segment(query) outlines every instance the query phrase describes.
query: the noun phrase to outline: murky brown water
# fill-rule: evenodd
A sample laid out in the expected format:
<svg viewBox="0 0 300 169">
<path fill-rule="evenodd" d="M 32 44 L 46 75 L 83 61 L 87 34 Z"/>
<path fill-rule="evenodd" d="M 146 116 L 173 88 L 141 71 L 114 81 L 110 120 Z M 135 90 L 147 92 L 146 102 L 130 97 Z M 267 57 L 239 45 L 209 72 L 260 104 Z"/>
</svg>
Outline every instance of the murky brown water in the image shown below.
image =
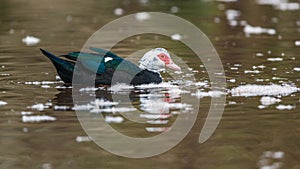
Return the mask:
<svg viewBox="0 0 300 169">
<path fill-rule="evenodd" d="M 56 89 L 61 83 L 46 86 L 25 84 L 25 82 L 42 81 L 55 81 L 56 72 L 50 61 L 40 53 L 39 48 L 44 48 L 57 54 L 80 50 L 88 38 L 103 25 L 119 17 L 113 13 L 116 8 L 124 8 L 124 15 L 145 11 L 156 11 L 170 13 L 170 8 L 179 7 L 176 15 L 188 20 L 200 28 L 209 38 L 217 50 L 222 60 L 228 82 L 227 89 L 246 84 L 287 84 L 299 87 L 300 46 L 296 46 L 295 41 L 300 41 L 300 10 L 280 10 L 280 6 L 272 5 L 259 5 L 254 1 L 223 2 L 209 1 L 149 1 L 145 3 L 141 1 L 117 1 L 113 2 L 103 1 L 47 1 L 39 2 L 30 0 L 25 2 L 0 0 L 0 100 L 8 103 L 0 106 L 0 168 L 54 168 L 79 168 L 189 168 L 224 169 L 257 168 L 274 165 L 278 168 L 286 168 L 295 169 L 300 168 L 299 158 L 300 154 L 299 122 L 299 92 L 276 98 L 282 100 L 263 109 L 259 108 L 261 96 L 247 97 L 235 97 L 228 94 L 224 113 L 221 121 L 216 131 L 208 141 L 202 144 L 198 143 L 199 133 L 205 120 L 210 104 L 211 97 L 202 97 L 197 121 L 187 137 L 175 147 L 166 153 L 151 158 L 139 159 L 133 159 L 116 156 L 102 149 L 92 142 L 76 142 L 76 136 L 87 136 L 78 121 L 75 111 L 67 110 L 54 110 L 55 105 L 73 107 L 71 89 Z M 193 73 L 198 81 L 202 82 L 208 79 L 206 72 L 197 58 L 186 46 L 165 37 L 158 37 L 154 35 L 133 37 L 118 44 L 112 50 L 121 56 L 127 56 L 137 50 L 159 46 L 164 47 L 182 58 L 188 66 L 199 71 Z M 132 122 L 126 121 L 119 124 L 112 124 L 113 127 L 128 135 L 141 136 L 149 136 L 157 134 L 147 132 L 144 125 L 137 125 Z M 56 118 L 54 122 L 23 123 L 21 111 L 30 111 L 37 115 L 48 115 Z M 252 34 L 247 38 L 244 28 L 243 20 L 249 25 L 275 29 L 275 34 L 262 33 L 257 35 Z M 41 42 L 33 46 L 26 46 L 22 41 L 26 34 L 40 38 Z M 28 108 L 39 103 L 53 103 L 50 107 L 40 111 Z M 225 14 L 228 9 L 240 10 L 239 16 L 231 17 Z M 140 100 L 133 100 L 136 109 L 142 107 Z M 280 110 L 279 105 L 292 106 L 291 110 Z M 132 92 L 132 98 L 137 98 L 142 92 Z M 282 58 L 282 61 L 272 61 L 267 58 Z M 170 120 L 169 127 L 176 118 L 175 114 Z M 174 99 L 166 102 L 178 102 L 179 97 Z M 260 69 L 261 64 L 267 67 Z M 99 91 L 100 97 L 105 95 Z M 276 152 L 272 154 L 267 151 Z M 234 22 L 238 23 L 236 27 Z"/>
</svg>

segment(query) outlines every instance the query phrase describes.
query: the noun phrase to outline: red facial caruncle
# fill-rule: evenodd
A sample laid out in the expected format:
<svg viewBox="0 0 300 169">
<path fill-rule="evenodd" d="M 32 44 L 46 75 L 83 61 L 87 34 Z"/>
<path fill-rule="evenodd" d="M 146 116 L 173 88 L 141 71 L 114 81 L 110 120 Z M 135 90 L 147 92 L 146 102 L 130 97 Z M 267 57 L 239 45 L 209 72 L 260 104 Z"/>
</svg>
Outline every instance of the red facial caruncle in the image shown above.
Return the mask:
<svg viewBox="0 0 300 169">
<path fill-rule="evenodd" d="M 159 59 L 163 61 L 165 64 L 169 64 L 171 60 L 166 54 L 162 53 L 161 53 L 157 55 Z"/>
<path fill-rule="evenodd" d="M 166 67 L 170 69 L 177 70 L 181 70 L 179 66 L 173 63 L 172 59 L 166 54 L 165 53 L 161 53 L 157 55 L 158 58 L 165 63 Z"/>
</svg>

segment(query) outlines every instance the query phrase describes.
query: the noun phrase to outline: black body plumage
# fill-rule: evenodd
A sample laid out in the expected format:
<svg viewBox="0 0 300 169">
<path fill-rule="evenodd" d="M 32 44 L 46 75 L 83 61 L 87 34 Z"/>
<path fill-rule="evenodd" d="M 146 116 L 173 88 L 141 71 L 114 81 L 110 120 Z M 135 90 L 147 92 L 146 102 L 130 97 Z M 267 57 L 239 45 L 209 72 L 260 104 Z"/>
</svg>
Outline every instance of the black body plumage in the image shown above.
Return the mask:
<svg viewBox="0 0 300 169">
<path fill-rule="evenodd" d="M 72 84 L 73 81 L 73 76 L 78 78 L 79 76 L 80 80 L 74 80 L 75 81 L 84 84 L 86 79 L 91 78 L 95 78 L 95 85 L 110 85 L 118 83 L 124 83 L 134 85 L 147 84 L 154 83 L 158 83 L 163 82 L 159 73 L 147 70 L 143 70 L 136 65 L 131 62 L 124 59 L 118 56 L 111 52 L 98 48 L 90 48 L 97 53 L 72 52 L 68 54 L 63 56 L 69 60 L 62 59 L 47 51 L 42 49 L 41 50 L 44 55 L 49 58 L 55 67 L 58 74 L 63 81 L 68 84 Z M 77 66 L 78 70 L 75 70 L 75 66 Z"/>
</svg>

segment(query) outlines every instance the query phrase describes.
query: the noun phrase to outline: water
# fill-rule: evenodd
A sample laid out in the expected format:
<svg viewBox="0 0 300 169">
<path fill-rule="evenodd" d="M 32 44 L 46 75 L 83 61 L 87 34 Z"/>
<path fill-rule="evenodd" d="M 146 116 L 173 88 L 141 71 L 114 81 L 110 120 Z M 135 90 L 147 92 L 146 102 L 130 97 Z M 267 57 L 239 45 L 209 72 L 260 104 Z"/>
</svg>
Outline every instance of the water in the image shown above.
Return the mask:
<svg viewBox="0 0 300 169">
<path fill-rule="evenodd" d="M 299 56 L 300 48 L 295 44 L 299 39 L 299 10 L 293 10 L 298 6 L 284 7 L 279 1 L 275 4 L 266 5 L 261 1 L 238 1 L 234 2 L 216 1 L 190 1 L 186 2 L 176 1 L 121 1 L 117 2 L 79 1 L 72 2 L 66 1 L 38 3 L 34 1 L 18 2 L 1 0 L 0 9 L 0 71 L 0 100 L 8 104 L 0 106 L 1 128 L 0 164 L 1 168 L 138 168 L 160 168 L 164 166 L 171 168 L 237 168 L 255 168 L 272 167 L 299 169 L 299 90 L 281 97 L 275 96 L 268 96 L 282 101 L 263 107 L 259 93 L 254 96 L 232 96 L 230 89 L 248 84 L 266 86 L 273 84 L 299 88 Z M 55 88 L 64 85 L 55 78 L 56 72 L 50 61 L 40 54 L 39 48 L 44 48 L 57 54 L 64 54 L 71 51 L 78 51 L 89 37 L 103 25 L 119 17 L 114 10 L 121 7 L 123 15 L 145 11 L 156 11 L 173 13 L 190 21 L 200 28 L 210 39 L 219 53 L 226 73 L 228 94 L 224 113 L 217 129 L 207 142 L 199 145 L 198 138 L 210 105 L 211 97 L 202 97 L 196 123 L 186 138 L 171 150 L 158 156 L 144 159 L 133 159 L 116 156 L 102 149 L 88 139 L 77 118 L 72 100 L 72 89 Z M 205 82 L 209 80 L 205 69 L 199 59 L 184 45 L 167 37 L 151 35 L 132 37 L 121 42 L 113 48 L 114 53 L 126 57 L 140 49 L 158 46 L 167 48 L 171 52 L 181 57 L 194 72 L 190 71 L 198 82 Z M 137 124 L 128 120 L 113 119 L 109 117 L 121 117 L 121 114 L 104 113 L 115 129 L 130 136 L 141 137 L 150 137 L 158 134 L 152 127 L 169 128 L 176 119 L 176 109 L 165 112 L 171 116 L 161 120 L 161 124 Z M 165 100 L 160 103 L 178 103 L 183 96 L 188 96 L 188 102 L 199 98 L 190 95 L 200 89 L 209 92 L 210 87 L 180 87 L 180 89 L 191 92 L 174 97 L 165 94 L 170 93 L 170 89 L 157 90 L 153 89 L 144 90 L 134 89 L 130 93 L 134 109 L 142 109 L 152 99 L 140 96 L 158 95 L 154 100 Z M 28 46 L 21 41 L 28 35 L 40 38 L 40 42 L 33 46 Z M 110 100 L 111 93 L 104 88 L 96 90 L 96 96 L 100 99 Z M 43 115 L 42 121 L 31 123 L 22 121 L 22 116 Z M 125 111 L 126 117 L 136 118 L 136 110 Z M 28 82 L 38 82 L 49 81 L 54 83 L 38 84 L 28 84 Z M 122 107 L 128 108 L 128 102 L 122 102 Z M 239 12 L 228 14 L 231 9 Z M 255 94 L 256 88 L 249 88 Z M 290 106 L 291 110 L 281 108 Z M 32 112 L 25 115 L 20 112 Z M 169 79 L 168 75 L 164 74 L 165 79 Z M 84 91 L 85 95 L 92 92 Z M 134 57 L 135 62 L 139 59 Z"/>
</svg>

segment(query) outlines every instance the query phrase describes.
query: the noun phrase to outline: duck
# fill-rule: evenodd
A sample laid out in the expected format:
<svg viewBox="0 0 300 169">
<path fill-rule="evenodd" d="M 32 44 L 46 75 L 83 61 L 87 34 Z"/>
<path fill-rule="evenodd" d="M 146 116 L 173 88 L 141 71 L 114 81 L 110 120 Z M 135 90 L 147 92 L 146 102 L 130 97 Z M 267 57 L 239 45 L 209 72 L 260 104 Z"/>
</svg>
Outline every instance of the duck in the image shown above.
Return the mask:
<svg viewBox="0 0 300 169">
<path fill-rule="evenodd" d="M 145 53 L 139 61 L 139 66 L 127 60 L 120 57 L 114 53 L 101 48 L 90 47 L 91 52 L 71 52 L 60 57 L 57 56 L 41 48 L 41 52 L 51 61 L 56 69 L 57 73 L 63 82 L 67 85 L 72 85 L 73 76 L 81 79 L 76 81 L 76 83 L 84 83 L 86 78 L 95 78 L 95 85 L 112 85 L 118 83 L 124 83 L 132 85 L 137 85 L 148 84 L 152 83 L 157 84 L 162 82 L 162 77 L 160 73 L 168 69 L 178 71 L 182 70 L 178 65 L 174 63 L 169 53 L 166 49 L 162 48 L 156 48 L 152 49 Z M 75 71 L 75 64 L 78 64 L 79 71 Z M 77 73 L 75 76 L 75 72 Z"/>
</svg>

